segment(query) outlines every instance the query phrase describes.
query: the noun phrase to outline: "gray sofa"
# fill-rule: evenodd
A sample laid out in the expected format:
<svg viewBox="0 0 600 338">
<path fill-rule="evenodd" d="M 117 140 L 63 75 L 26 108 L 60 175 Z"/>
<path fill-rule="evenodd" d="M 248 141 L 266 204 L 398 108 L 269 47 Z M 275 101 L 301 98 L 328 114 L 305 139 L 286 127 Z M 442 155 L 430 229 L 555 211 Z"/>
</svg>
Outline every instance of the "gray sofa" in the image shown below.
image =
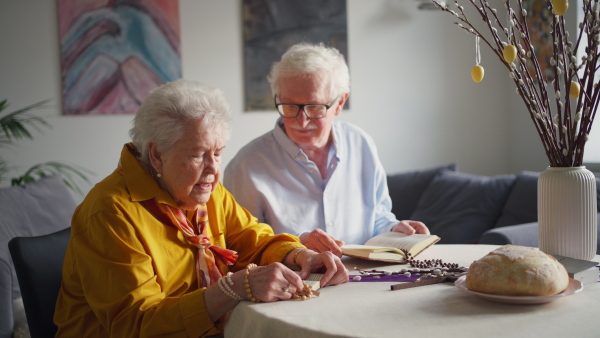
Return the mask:
<svg viewBox="0 0 600 338">
<path fill-rule="evenodd" d="M 8 242 L 11 238 L 24 236 L 28 237 L 49 234 L 69 227 L 76 205 L 71 193 L 60 176 L 50 176 L 21 186 L 0 188 L 0 338 L 9 337 L 28 337 L 28 329 L 17 279 L 8 247 Z"/>
<path fill-rule="evenodd" d="M 489 177 L 458 172 L 455 164 L 448 165 L 421 170 L 388 175 L 387 180 L 392 203 L 392 210 L 398 219 L 410 219 L 422 221 L 428 226 L 431 232 L 441 237 L 440 244 L 455 244 L 474 243 L 503 245 L 510 244 L 538 247 L 537 202 L 537 179 L 540 173 L 530 172 L 523 172 L 517 175 L 504 175 Z M 597 179 L 598 204 L 600 209 L 600 180 Z M 600 254 L 600 239 L 596 253 Z M 600 212 L 598 215 L 600 224 Z"/>
</svg>

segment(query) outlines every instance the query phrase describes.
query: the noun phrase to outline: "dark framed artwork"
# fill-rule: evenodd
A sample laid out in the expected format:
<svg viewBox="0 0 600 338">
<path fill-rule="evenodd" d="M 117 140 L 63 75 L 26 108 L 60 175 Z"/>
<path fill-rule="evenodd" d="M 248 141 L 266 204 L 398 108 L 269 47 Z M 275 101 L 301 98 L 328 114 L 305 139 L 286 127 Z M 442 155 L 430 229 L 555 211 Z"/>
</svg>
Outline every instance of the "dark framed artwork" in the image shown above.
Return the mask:
<svg viewBox="0 0 600 338">
<path fill-rule="evenodd" d="M 95 114 L 118 114 L 135 113 L 143 100 L 150 92 L 161 84 L 181 78 L 180 28 L 178 0 L 151 0 L 137 1 L 115 0 L 58 0 L 58 12 L 61 60 L 61 69 L 63 104 L 63 114 L 68 115 Z"/>
<path fill-rule="evenodd" d="M 550 67 L 550 60 L 553 54 L 552 26 L 553 20 L 553 15 L 549 7 L 549 1 L 531 0 L 523 0 L 523 7 L 527 12 L 527 24 L 530 36 L 530 40 L 534 48 L 536 57 L 540 66 L 541 71 L 546 77 L 548 81 L 554 80 L 554 72 Z M 535 74 L 534 66 L 529 60 L 527 65 L 530 74 Z"/>
<path fill-rule="evenodd" d="M 243 0 L 243 32 L 245 103 L 245 111 L 254 111 L 275 110 L 273 103 L 270 86 L 267 80 L 272 64 L 280 60 L 282 54 L 293 45 L 301 42 L 320 43 L 337 48 L 345 57 L 348 64 L 347 19 L 346 0 L 304 0 L 300 1 L 280 0 Z"/>
</svg>

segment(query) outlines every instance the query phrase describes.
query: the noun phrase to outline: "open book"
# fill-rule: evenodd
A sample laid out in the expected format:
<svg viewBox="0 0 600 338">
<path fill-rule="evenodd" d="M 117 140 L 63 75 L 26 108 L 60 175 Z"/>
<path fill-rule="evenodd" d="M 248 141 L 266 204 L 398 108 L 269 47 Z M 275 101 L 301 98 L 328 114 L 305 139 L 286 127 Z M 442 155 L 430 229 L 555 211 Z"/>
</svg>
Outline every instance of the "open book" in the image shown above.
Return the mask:
<svg viewBox="0 0 600 338">
<path fill-rule="evenodd" d="M 345 245 L 341 247 L 343 255 L 371 260 L 399 263 L 406 263 L 406 256 L 401 249 L 405 249 L 414 257 L 430 246 L 441 240 L 437 235 L 431 235 L 415 234 L 410 236 L 396 232 L 386 232 L 370 239 L 363 245 Z"/>
</svg>

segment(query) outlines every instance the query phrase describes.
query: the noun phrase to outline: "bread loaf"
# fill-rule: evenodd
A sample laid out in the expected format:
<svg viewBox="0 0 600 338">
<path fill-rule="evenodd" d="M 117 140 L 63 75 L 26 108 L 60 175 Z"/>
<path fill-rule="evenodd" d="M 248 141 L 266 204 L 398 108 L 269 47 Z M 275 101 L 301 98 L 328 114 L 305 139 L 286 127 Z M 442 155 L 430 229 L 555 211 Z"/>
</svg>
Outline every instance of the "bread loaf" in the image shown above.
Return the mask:
<svg viewBox="0 0 600 338">
<path fill-rule="evenodd" d="M 511 245 L 506 245 L 495 250 L 478 260 L 473 262 L 469 268 L 466 279 L 466 285 L 469 290 L 478 292 L 501 295 L 524 296 L 541 296 L 557 294 L 565 290 L 569 282 L 568 274 L 563 265 L 558 262 L 555 258 L 535 248 Z"/>
</svg>

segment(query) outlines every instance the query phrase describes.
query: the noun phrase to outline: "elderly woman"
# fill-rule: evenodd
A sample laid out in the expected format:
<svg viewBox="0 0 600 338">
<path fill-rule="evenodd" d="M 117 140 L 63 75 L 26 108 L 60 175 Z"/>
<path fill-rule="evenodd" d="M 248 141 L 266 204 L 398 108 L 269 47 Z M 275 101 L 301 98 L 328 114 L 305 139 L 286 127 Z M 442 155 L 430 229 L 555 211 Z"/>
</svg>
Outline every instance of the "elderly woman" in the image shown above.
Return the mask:
<svg viewBox="0 0 600 338">
<path fill-rule="evenodd" d="M 198 336 L 222 333 L 224 315 L 242 300 L 270 302 L 289 299 L 303 288 L 303 281 L 291 268 L 301 270 L 303 277 L 319 269 L 326 270 L 320 284 L 325 286 L 338 284 L 348 281 L 347 271 L 338 258 L 329 253 L 319 253 L 306 249 L 295 236 L 286 234 L 274 235 L 270 225 L 260 223 L 247 211 L 238 205 L 232 196 L 219 182 L 221 157 L 229 131 L 229 107 L 221 91 L 191 81 L 179 80 L 159 87 L 145 100 L 139 109 L 130 132 L 133 142 L 124 146 L 117 169 L 94 187 L 74 213 L 71 238 L 65 255 L 62 286 L 58 298 L 54 320 L 58 327 L 58 336 Z"/>
</svg>

